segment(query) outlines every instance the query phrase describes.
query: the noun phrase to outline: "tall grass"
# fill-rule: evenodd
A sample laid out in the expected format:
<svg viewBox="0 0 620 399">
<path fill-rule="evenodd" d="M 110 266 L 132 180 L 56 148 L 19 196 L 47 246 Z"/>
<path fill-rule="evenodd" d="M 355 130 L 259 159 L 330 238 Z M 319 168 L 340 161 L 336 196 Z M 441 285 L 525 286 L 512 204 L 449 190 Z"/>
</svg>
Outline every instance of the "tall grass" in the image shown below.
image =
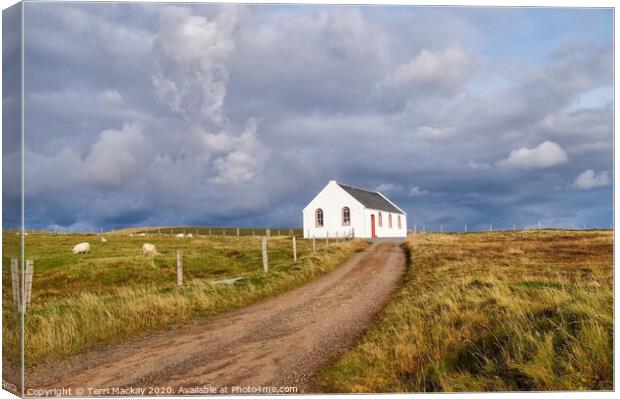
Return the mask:
<svg viewBox="0 0 620 399">
<path fill-rule="evenodd" d="M 612 232 L 580 232 L 544 231 L 524 233 L 440 234 L 418 235 L 405 243 L 412 262 L 404 284 L 390 302 L 377 323 L 358 344 L 315 378 L 314 390 L 324 392 L 409 392 L 442 391 L 587 390 L 608 390 L 613 388 L 613 345 Z"/>
<path fill-rule="evenodd" d="M 112 343 L 238 307 L 290 290 L 336 267 L 354 252 L 366 247 L 364 242 L 356 241 L 318 246 L 316 255 L 312 254 L 311 242 L 298 240 L 299 259 L 297 263 L 292 263 L 291 242 L 286 238 L 274 238 L 269 241 L 270 273 L 263 273 L 259 238 L 202 238 L 190 240 L 176 240 L 172 238 L 146 238 L 110 237 L 107 244 L 98 243 L 90 237 L 92 252 L 82 257 L 70 255 L 70 245 L 89 237 L 28 236 L 26 244 L 26 257 L 35 260 L 32 304 L 25 317 L 25 348 L 26 368 L 41 362 L 52 362 L 103 344 Z M 4 282 L 3 315 L 6 326 L 18 322 L 6 285 L 8 258 L 3 261 Z M 185 287 L 176 287 L 175 264 L 177 248 L 184 253 Z M 19 336 L 9 329 L 3 329 L 4 351 L 7 355 L 18 349 Z M 142 241 L 155 243 L 159 253 L 154 259 L 139 255 Z M 233 285 L 214 285 L 213 281 L 237 276 L 244 278 Z"/>
</svg>

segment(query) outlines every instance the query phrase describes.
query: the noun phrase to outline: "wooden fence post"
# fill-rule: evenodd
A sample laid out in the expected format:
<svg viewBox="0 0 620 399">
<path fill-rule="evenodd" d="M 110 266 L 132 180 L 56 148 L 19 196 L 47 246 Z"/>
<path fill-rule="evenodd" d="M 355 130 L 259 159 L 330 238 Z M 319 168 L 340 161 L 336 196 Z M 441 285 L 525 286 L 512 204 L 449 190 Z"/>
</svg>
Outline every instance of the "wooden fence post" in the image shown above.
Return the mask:
<svg viewBox="0 0 620 399">
<path fill-rule="evenodd" d="M 316 240 L 314 235 L 312 239 L 313 249 L 313 254 L 316 254 Z"/>
<path fill-rule="evenodd" d="M 293 253 L 293 257 L 295 264 L 297 261 L 297 251 L 296 238 L 294 237 L 292 237 Z"/>
<path fill-rule="evenodd" d="M 177 250 L 177 286 L 183 286 L 183 272 L 182 255 L 181 251 Z"/>
<path fill-rule="evenodd" d="M 208 229 L 208 236 L 211 237 L 212 233 L 211 234 L 211 229 Z"/>
<path fill-rule="evenodd" d="M 13 258 L 11 260 L 11 274 L 13 294 L 13 298 L 14 302 L 18 309 L 20 308 L 20 302 L 21 304 L 20 295 L 20 278 L 18 260 L 19 259 Z"/>
<path fill-rule="evenodd" d="M 238 227 L 236 230 L 237 238 L 241 237 L 240 236 L 240 230 Z"/>
<path fill-rule="evenodd" d="M 262 250 L 262 254 L 263 266 L 264 272 L 268 272 L 269 271 L 268 264 L 267 244 L 267 237 L 263 235 L 261 245 Z"/>
<path fill-rule="evenodd" d="M 24 302 L 23 305 L 24 312 L 30 303 L 31 299 L 32 284 L 33 272 L 33 260 L 26 260 L 25 270 L 24 283 L 24 291 L 23 300 Z"/>
<path fill-rule="evenodd" d="M 326 246 L 329 246 L 329 232 L 326 232 Z"/>
<path fill-rule="evenodd" d="M 222 232 L 222 236 L 225 237 L 226 236 L 225 232 L 226 233 L 225 229 L 223 227 Z"/>
</svg>

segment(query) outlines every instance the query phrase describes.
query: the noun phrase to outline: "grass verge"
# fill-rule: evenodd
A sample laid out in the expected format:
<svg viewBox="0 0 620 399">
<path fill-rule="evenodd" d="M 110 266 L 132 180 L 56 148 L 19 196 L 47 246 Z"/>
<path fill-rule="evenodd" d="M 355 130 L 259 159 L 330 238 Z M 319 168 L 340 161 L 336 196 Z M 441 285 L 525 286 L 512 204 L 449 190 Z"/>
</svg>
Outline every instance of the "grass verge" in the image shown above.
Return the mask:
<svg viewBox="0 0 620 399">
<path fill-rule="evenodd" d="M 298 240 L 298 263 L 292 261 L 291 242 L 290 238 L 273 238 L 269 240 L 270 273 L 263 273 L 259 238 L 199 238 L 178 240 L 168 237 L 108 237 L 108 242 L 104 244 L 95 236 L 68 236 L 28 235 L 26 242 L 26 258 L 34 260 L 34 269 L 32 303 L 25 317 L 25 355 L 27 368 L 46 362 L 58 361 L 71 355 L 92 349 L 100 345 L 112 343 L 239 307 L 279 294 L 299 286 L 335 268 L 355 252 L 363 249 L 368 244 L 357 240 L 331 244 L 317 243 L 317 253 L 313 254 L 311 241 Z M 19 330 L 8 327 L 19 323 L 19 316 L 12 303 L 10 283 L 10 259 L 6 257 L 3 261 L 3 354 L 8 359 L 18 356 Z M 185 287 L 176 287 L 176 250 L 183 250 Z M 83 256 L 71 256 L 71 245 L 81 241 L 90 241 L 92 252 Z M 142 242 L 154 243 L 159 254 L 153 258 L 140 255 Z M 213 281 L 240 276 L 244 278 L 233 285 L 214 285 Z"/>
<path fill-rule="evenodd" d="M 412 259 L 404 284 L 391 300 L 378 321 L 355 346 L 340 357 L 334 364 L 317 375 L 314 381 L 313 392 L 415 392 L 440 391 L 613 390 L 613 233 L 608 231 L 568 232 L 564 230 L 516 233 L 437 234 L 417 235 L 404 244 Z"/>
</svg>

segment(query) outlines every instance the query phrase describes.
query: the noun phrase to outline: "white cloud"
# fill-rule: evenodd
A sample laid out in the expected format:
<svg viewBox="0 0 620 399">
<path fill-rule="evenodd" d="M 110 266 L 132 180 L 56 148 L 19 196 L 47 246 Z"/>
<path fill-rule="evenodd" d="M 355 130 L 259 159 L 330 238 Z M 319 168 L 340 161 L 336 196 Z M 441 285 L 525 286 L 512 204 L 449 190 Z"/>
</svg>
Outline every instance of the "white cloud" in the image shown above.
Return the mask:
<svg viewBox="0 0 620 399">
<path fill-rule="evenodd" d="M 423 196 L 429 193 L 429 191 L 420 189 L 418 186 L 413 186 L 409 191 L 408 196 L 410 197 L 414 197 Z"/>
<path fill-rule="evenodd" d="M 189 9 L 180 7 L 166 7 L 160 13 L 160 29 L 153 47 L 155 60 L 152 81 L 160 98 L 174 111 L 183 115 L 188 121 L 198 123 L 213 123 L 221 126 L 225 121 L 223 106 L 229 76 L 227 66 L 227 62 L 235 47 L 233 35 L 237 20 L 238 7 L 227 7 L 215 18 L 210 20 L 205 17 L 192 14 Z"/>
<path fill-rule="evenodd" d="M 118 105 L 123 104 L 123 100 L 122 96 L 117 90 L 111 89 L 106 89 L 99 94 L 99 98 L 104 102 L 105 102 Z"/>
<path fill-rule="evenodd" d="M 444 93 L 452 93 L 461 87 L 471 76 L 476 67 L 477 63 L 473 57 L 462 49 L 458 48 L 448 48 L 441 52 L 434 52 L 424 49 L 417 56 L 407 63 L 399 65 L 390 76 L 389 75 L 381 85 L 387 88 L 399 88 L 403 87 L 412 88 L 423 89 L 427 92 L 434 91 L 438 91 Z"/>
<path fill-rule="evenodd" d="M 491 166 L 487 163 L 482 162 L 478 162 L 470 160 L 468 163 L 468 166 L 473 170 L 480 170 L 489 169 Z"/>
<path fill-rule="evenodd" d="M 597 174 L 592 169 L 588 169 L 578 175 L 573 184 L 575 188 L 584 190 L 592 188 L 599 187 L 607 186 L 611 185 L 611 180 L 607 171 L 603 171 Z"/>
<path fill-rule="evenodd" d="M 403 191 L 404 187 L 401 185 L 397 185 L 389 183 L 383 183 L 376 187 L 375 191 L 387 194 L 390 193 L 394 194 L 395 193 L 399 193 Z"/>
<path fill-rule="evenodd" d="M 516 150 L 511 151 L 509 157 L 496 162 L 497 166 L 503 167 L 524 169 L 539 168 L 547 168 L 556 165 L 566 163 L 568 159 L 566 152 L 556 142 L 545 141 L 533 149 L 524 147 Z"/>
</svg>

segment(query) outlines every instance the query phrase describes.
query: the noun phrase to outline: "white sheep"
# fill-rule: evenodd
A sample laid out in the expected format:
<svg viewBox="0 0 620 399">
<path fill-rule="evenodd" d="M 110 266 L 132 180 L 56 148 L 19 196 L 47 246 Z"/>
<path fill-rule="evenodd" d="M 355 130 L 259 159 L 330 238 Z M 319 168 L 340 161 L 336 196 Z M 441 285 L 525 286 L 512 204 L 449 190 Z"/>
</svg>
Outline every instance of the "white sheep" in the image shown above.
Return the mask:
<svg viewBox="0 0 620 399">
<path fill-rule="evenodd" d="M 137 234 L 137 236 L 142 237 L 146 236 L 146 233 L 141 233 Z"/>
<path fill-rule="evenodd" d="M 101 237 L 101 241 L 102 243 L 106 243 L 107 241 L 108 240 L 104 237 Z"/>
<path fill-rule="evenodd" d="M 144 257 L 145 256 L 152 255 L 156 255 L 156 249 L 155 245 L 147 243 L 145 243 L 142 248 Z"/>
<path fill-rule="evenodd" d="M 90 248 L 90 246 L 88 242 L 83 242 L 74 246 L 73 251 L 73 255 L 80 254 L 85 254 L 89 252 Z"/>
<path fill-rule="evenodd" d="M 185 235 L 182 233 L 178 234 L 176 234 L 175 238 L 184 238 Z"/>
<path fill-rule="evenodd" d="M 190 234 L 187 234 L 188 239 L 189 238 L 193 238 L 193 237 L 192 233 L 188 233 Z"/>
</svg>

